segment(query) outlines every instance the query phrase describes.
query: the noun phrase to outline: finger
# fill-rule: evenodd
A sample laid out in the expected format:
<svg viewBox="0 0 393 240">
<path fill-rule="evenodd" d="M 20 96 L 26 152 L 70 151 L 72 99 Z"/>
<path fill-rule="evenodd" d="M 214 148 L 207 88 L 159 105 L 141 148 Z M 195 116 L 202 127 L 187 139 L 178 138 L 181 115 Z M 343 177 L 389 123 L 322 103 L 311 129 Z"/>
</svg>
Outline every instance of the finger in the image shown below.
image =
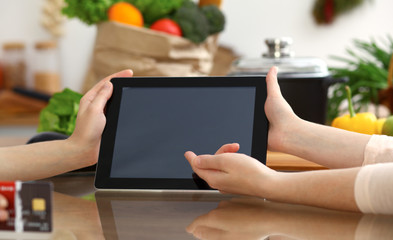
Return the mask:
<svg viewBox="0 0 393 240">
<path fill-rule="evenodd" d="M 186 159 L 187 159 L 191 166 L 193 170 L 197 175 L 208 183 L 210 187 L 214 189 L 218 189 L 217 183 L 222 182 L 222 179 L 226 176 L 224 176 L 226 173 L 218 169 L 212 169 L 210 168 L 204 169 L 200 167 L 203 166 L 200 162 L 201 159 L 208 158 L 215 155 L 200 155 L 198 156 L 194 153 L 188 150 L 185 154 Z"/>
<path fill-rule="evenodd" d="M 237 143 L 232 143 L 230 144 L 226 144 L 219 148 L 215 154 L 230 153 L 235 153 L 240 150 L 240 145 Z"/>
<path fill-rule="evenodd" d="M 221 190 L 218 191 L 222 194 L 231 194 L 231 193 Z"/>
<path fill-rule="evenodd" d="M 190 151 L 187 151 L 184 155 L 187 160 L 191 166 L 193 166 L 192 162 L 195 157 L 197 157 L 197 156 L 194 152 Z"/>
<path fill-rule="evenodd" d="M 4 209 L 8 207 L 8 202 L 7 198 L 6 198 L 2 195 L 0 193 L 0 209 Z"/>
<path fill-rule="evenodd" d="M 209 224 L 208 221 L 209 219 L 208 214 L 204 214 L 204 215 L 199 216 L 193 220 L 193 222 L 186 227 L 186 231 L 189 233 L 190 233 L 194 232 L 197 227 L 201 225 L 204 225 Z"/>
<path fill-rule="evenodd" d="M 100 81 L 87 92 L 83 97 L 80 102 L 80 111 L 84 111 L 91 102 L 95 97 L 105 83 L 110 81 L 112 78 L 121 77 L 131 77 L 134 75 L 133 74 L 132 70 L 123 70 L 123 71 L 113 74 L 107 77 L 106 77 Z"/>
<path fill-rule="evenodd" d="M 98 93 L 97 93 L 96 97 L 92 100 L 91 105 L 92 109 L 96 109 L 98 111 L 103 112 L 104 109 L 106 104 L 112 93 L 113 87 L 113 86 L 110 82 L 106 82 L 102 87 Z"/>
<path fill-rule="evenodd" d="M 0 222 L 3 222 L 7 220 L 9 216 L 8 211 L 1 209 L 0 210 Z"/>
<path fill-rule="evenodd" d="M 200 169 L 205 169 L 223 171 L 224 169 L 223 158 L 219 157 L 221 155 L 198 155 L 200 156 L 196 156 L 192 161 L 192 165 Z"/>
<path fill-rule="evenodd" d="M 129 70 L 125 70 L 118 72 L 106 77 L 93 86 L 94 87 L 85 94 L 87 94 L 91 93 L 95 94 L 101 89 L 102 85 L 109 81 L 113 78 L 122 77 L 132 77 L 133 75 L 133 74 L 132 70 L 128 69 Z"/>
<path fill-rule="evenodd" d="M 192 233 L 196 238 L 201 239 L 228 239 L 227 233 L 225 230 L 212 227 L 208 226 L 198 226 Z"/>
<path fill-rule="evenodd" d="M 267 89 L 268 96 L 281 96 L 281 93 L 277 78 L 277 76 L 278 68 L 275 66 L 273 66 L 269 71 L 266 77 Z"/>
<path fill-rule="evenodd" d="M 193 171 L 197 174 L 198 174 L 199 170 L 198 168 L 194 166 L 193 162 L 194 158 L 198 157 L 197 156 L 194 152 L 190 151 L 187 151 L 184 155 L 187 160 L 189 163 Z M 200 177 L 199 174 L 198 176 Z"/>
</svg>

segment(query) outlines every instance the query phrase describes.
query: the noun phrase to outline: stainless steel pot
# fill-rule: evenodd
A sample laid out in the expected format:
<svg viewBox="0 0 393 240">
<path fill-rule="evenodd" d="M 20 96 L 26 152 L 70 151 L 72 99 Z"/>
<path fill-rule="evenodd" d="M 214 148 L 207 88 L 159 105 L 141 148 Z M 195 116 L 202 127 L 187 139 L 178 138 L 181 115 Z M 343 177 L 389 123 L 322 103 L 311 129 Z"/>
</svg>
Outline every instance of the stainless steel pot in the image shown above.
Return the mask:
<svg viewBox="0 0 393 240">
<path fill-rule="evenodd" d="M 261 75 L 266 76 L 267 72 L 273 66 L 279 67 L 278 76 L 279 84 L 283 95 L 298 116 L 306 120 L 318 123 L 324 124 L 326 120 L 327 99 L 328 89 L 332 84 L 347 81 L 344 79 L 337 79 L 332 77 L 328 70 L 327 64 L 322 59 L 311 57 L 294 57 L 294 53 L 291 50 L 292 38 L 272 38 L 265 41 L 267 45 L 268 49 L 267 53 L 263 54 L 261 58 L 252 59 L 244 58 L 237 59 L 233 62 L 231 71 L 229 75 Z"/>
</svg>

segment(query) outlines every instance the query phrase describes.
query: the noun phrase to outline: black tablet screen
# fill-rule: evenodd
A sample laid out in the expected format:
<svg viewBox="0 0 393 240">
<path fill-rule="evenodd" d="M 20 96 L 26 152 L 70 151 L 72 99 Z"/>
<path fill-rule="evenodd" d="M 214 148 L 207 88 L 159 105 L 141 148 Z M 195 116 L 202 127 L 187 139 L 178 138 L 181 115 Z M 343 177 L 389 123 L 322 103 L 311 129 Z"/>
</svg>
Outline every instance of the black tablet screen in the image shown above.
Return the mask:
<svg viewBox="0 0 393 240">
<path fill-rule="evenodd" d="M 227 87 L 123 87 L 117 126 L 110 177 L 115 178 L 178 178 L 185 179 L 190 178 L 193 171 L 184 157 L 185 151 L 191 150 L 198 154 L 214 154 L 217 149 L 224 144 L 235 142 L 239 143 L 241 147 L 240 152 L 251 155 L 253 135 L 253 127 L 256 91 L 256 86 L 230 86 Z"/>
</svg>

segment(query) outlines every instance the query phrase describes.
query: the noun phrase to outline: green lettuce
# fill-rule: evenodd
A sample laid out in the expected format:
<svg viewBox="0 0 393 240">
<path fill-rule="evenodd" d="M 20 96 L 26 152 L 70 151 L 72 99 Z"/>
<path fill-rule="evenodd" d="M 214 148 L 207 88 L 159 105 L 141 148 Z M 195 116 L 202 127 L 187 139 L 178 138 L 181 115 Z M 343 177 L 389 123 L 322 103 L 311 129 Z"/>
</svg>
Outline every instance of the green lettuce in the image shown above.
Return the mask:
<svg viewBox="0 0 393 240">
<path fill-rule="evenodd" d="M 67 88 L 65 88 L 62 92 L 56 93 L 53 95 L 49 101 L 49 103 L 40 113 L 39 124 L 37 132 L 45 132 L 50 131 L 70 135 L 73 133 L 75 127 L 76 119 L 79 108 L 79 103 L 82 97 L 82 94 L 73 91 Z"/>
</svg>

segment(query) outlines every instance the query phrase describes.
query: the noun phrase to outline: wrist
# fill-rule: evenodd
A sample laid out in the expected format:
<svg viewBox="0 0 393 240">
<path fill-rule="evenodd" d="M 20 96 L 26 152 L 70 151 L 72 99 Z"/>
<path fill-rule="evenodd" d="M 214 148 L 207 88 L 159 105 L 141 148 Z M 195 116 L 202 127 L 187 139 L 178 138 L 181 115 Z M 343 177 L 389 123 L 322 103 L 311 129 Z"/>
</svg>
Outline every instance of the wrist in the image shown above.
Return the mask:
<svg viewBox="0 0 393 240">
<path fill-rule="evenodd" d="M 280 134 L 281 138 L 282 136 L 279 146 L 280 147 L 276 150 L 279 152 L 291 154 L 292 153 L 292 149 L 295 148 L 296 149 L 300 139 L 302 136 L 304 127 L 305 128 L 306 123 L 308 122 L 296 116 L 295 116 L 290 120 L 290 124 L 288 124 L 284 127 L 282 127 L 282 131 Z"/>
<path fill-rule="evenodd" d="M 266 171 L 262 174 L 260 178 L 258 178 L 257 189 L 255 195 L 261 198 L 274 200 L 276 197 L 278 192 L 283 190 L 280 183 L 280 176 L 282 173 L 276 171 L 266 167 Z"/>
<path fill-rule="evenodd" d="M 70 164 L 71 170 L 73 170 L 85 167 L 90 166 L 96 163 L 98 158 L 98 150 L 96 151 L 95 147 L 90 146 L 79 142 L 80 141 L 76 141 L 72 136 L 70 138 L 66 139 L 64 144 L 65 144 L 67 151 L 68 159 Z"/>
</svg>

